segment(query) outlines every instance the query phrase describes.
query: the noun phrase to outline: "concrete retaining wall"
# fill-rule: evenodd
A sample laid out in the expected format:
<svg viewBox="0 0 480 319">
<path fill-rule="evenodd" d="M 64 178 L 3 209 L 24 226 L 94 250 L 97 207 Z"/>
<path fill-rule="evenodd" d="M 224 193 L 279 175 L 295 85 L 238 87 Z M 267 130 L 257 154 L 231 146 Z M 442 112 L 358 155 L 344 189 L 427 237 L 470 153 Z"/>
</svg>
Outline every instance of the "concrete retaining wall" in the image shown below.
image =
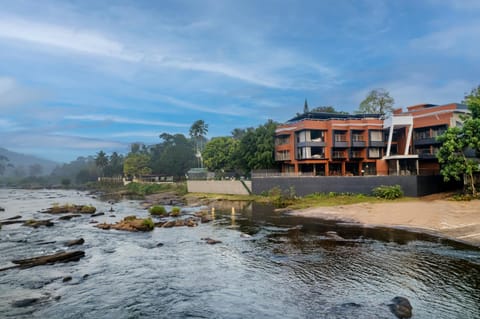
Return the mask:
<svg viewBox="0 0 480 319">
<path fill-rule="evenodd" d="M 268 191 L 275 187 L 279 187 L 282 191 L 289 193 L 292 186 L 296 195 L 303 196 L 317 192 L 322 193 L 334 192 L 339 193 L 353 193 L 370 194 L 373 188 L 382 185 L 400 185 L 406 196 L 417 197 L 453 189 L 459 185 L 443 183 L 441 176 L 359 176 L 337 177 L 332 176 L 324 177 L 317 176 L 313 177 L 276 177 L 252 178 L 252 192 L 255 194 L 260 194 Z"/>
<path fill-rule="evenodd" d="M 205 193 L 229 194 L 236 195 L 248 195 L 249 193 L 246 188 L 247 187 L 251 192 L 252 188 L 252 181 L 243 181 L 244 185 L 241 181 L 236 180 L 232 181 L 211 181 L 189 180 L 187 182 L 188 192 Z"/>
</svg>

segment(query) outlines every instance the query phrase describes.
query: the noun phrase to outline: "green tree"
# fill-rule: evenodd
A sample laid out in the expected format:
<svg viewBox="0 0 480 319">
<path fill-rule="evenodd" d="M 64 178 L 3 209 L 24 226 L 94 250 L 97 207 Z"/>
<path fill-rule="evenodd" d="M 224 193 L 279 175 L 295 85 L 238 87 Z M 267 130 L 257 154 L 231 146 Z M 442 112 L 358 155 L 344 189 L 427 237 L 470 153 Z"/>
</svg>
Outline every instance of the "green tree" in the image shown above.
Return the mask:
<svg viewBox="0 0 480 319">
<path fill-rule="evenodd" d="M 237 154 L 240 141 L 231 137 L 217 137 L 210 140 L 205 146 L 203 153 L 205 167 L 212 171 L 231 170 L 235 168 L 235 155 Z"/>
<path fill-rule="evenodd" d="M 473 196 L 477 197 L 474 175 L 480 171 L 480 166 L 478 157 L 480 153 L 480 85 L 466 96 L 463 102 L 467 105 L 471 115 L 463 118 L 463 125 L 459 127 L 451 127 L 442 135 L 437 138 L 442 144 L 437 154 L 437 157 L 441 166 L 441 174 L 446 182 L 452 179 L 459 180 L 463 177 L 465 183 Z"/>
<path fill-rule="evenodd" d="M 108 158 L 106 154 L 102 149 L 100 152 L 98 152 L 95 158 L 95 163 L 98 169 L 99 168 L 103 177 L 104 174 L 104 170 L 105 168 L 109 163 Z"/>
<path fill-rule="evenodd" d="M 248 172 L 254 169 L 267 169 L 275 167 L 274 154 L 275 146 L 274 142 L 275 130 L 278 124 L 271 120 L 268 120 L 266 124 L 261 125 L 255 129 L 251 128 L 247 129 L 245 136 L 241 140 L 238 149 L 238 156 L 237 154 L 238 161 L 236 165 Z"/>
<path fill-rule="evenodd" d="M 154 146 L 151 150 L 152 158 L 152 166 L 155 172 L 160 174 L 176 176 L 177 177 L 183 177 L 190 168 L 194 166 L 195 160 L 193 149 L 192 141 L 188 139 L 182 134 L 176 134 L 172 135 L 167 133 L 164 133 L 159 136 L 162 138 L 163 142 Z"/>
<path fill-rule="evenodd" d="M 371 114 L 375 113 L 376 114 L 387 114 L 393 112 L 394 99 L 390 96 L 389 92 L 384 89 L 381 88 L 370 91 L 366 98 L 361 102 L 357 113 Z"/>
<path fill-rule="evenodd" d="M 151 174 L 152 170 L 149 166 L 150 162 L 150 156 L 147 154 L 133 153 L 129 153 L 129 155 L 125 158 L 123 170 L 125 175 L 134 177 L 138 177 L 138 176 Z"/>
<path fill-rule="evenodd" d="M 105 175 L 111 177 L 117 176 L 121 176 L 123 173 L 123 160 L 124 162 L 123 156 L 118 154 L 117 152 L 113 152 L 111 156 L 109 158 L 108 165 L 105 167 L 104 172 L 105 170 Z"/>
<path fill-rule="evenodd" d="M 196 120 L 191 126 L 189 132 L 190 137 L 192 138 L 195 144 L 195 155 L 197 158 L 199 162 L 199 166 L 202 166 L 202 157 L 201 153 L 203 149 L 203 147 L 205 143 L 205 136 L 208 132 L 208 124 L 207 124 L 202 120 Z"/>
<path fill-rule="evenodd" d="M 245 134 L 247 130 L 239 128 L 236 128 L 232 130 L 231 134 L 233 138 L 237 140 L 241 140 Z"/>
</svg>

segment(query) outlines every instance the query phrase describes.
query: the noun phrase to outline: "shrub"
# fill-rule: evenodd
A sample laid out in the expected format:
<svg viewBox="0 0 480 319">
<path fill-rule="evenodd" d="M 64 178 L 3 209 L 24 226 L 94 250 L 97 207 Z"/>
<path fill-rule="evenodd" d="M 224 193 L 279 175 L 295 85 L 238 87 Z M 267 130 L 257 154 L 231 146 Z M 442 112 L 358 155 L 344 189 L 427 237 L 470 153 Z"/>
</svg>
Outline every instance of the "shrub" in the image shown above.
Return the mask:
<svg viewBox="0 0 480 319">
<path fill-rule="evenodd" d="M 377 187 L 372 190 L 372 194 L 376 197 L 386 199 L 392 200 L 403 196 L 403 192 L 400 185 L 396 185 L 388 186 L 382 185 L 378 187 Z"/>
<path fill-rule="evenodd" d="M 155 226 L 155 225 L 152 219 L 150 218 L 145 218 L 144 220 L 143 218 L 142 225 L 149 230 L 153 230 Z"/>
<path fill-rule="evenodd" d="M 159 216 L 167 215 L 167 212 L 164 206 L 158 205 L 156 205 L 149 208 L 149 211 L 151 215 L 161 215 Z"/>
<path fill-rule="evenodd" d="M 126 216 L 124 219 L 124 221 L 132 221 L 137 219 L 137 216 L 133 215 L 129 215 L 131 216 Z"/>
<path fill-rule="evenodd" d="M 96 209 L 94 206 L 89 205 L 85 205 L 81 207 L 81 213 L 90 214 L 91 214 L 95 213 Z"/>
<path fill-rule="evenodd" d="M 171 212 L 170 215 L 170 216 L 175 217 L 179 216 L 181 212 L 181 209 L 178 207 L 173 207 Z"/>
</svg>

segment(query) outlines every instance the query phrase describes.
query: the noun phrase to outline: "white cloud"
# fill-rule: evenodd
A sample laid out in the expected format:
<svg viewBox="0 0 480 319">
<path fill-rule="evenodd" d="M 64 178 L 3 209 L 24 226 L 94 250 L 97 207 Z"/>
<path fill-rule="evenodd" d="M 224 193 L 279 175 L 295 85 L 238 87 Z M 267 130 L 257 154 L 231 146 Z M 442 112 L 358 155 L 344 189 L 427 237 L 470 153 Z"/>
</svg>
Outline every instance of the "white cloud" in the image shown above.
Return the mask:
<svg viewBox="0 0 480 319">
<path fill-rule="evenodd" d="M 473 57 L 478 59 L 479 55 L 480 47 L 480 23 L 479 21 L 465 25 L 458 25 L 431 33 L 421 37 L 413 39 L 410 44 L 413 49 L 426 52 L 431 55 L 435 54 L 453 55 Z"/>
<path fill-rule="evenodd" d="M 192 71 L 205 72 L 219 75 L 264 87 L 285 89 L 302 88 L 302 82 L 297 79 L 293 81 L 289 76 L 281 72 L 283 68 L 308 68 L 317 73 L 318 77 L 332 79 L 335 75 L 334 70 L 316 63 L 310 63 L 300 54 L 267 44 L 257 39 L 254 46 L 247 50 L 242 43 L 243 39 L 233 39 L 237 36 L 233 34 L 230 45 L 238 51 L 236 56 L 226 56 L 213 53 L 208 53 L 192 45 L 189 37 L 180 35 L 173 38 L 168 34 L 161 34 L 151 42 L 137 43 L 121 41 L 99 31 L 82 28 L 70 27 L 21 19 L 17 17 L 2 15 L 0 19 L 0 38 L 32 43 L 42 46 L 50 47 L 80 54 L 109 58 L 156 67 Z M 250 56 L 250 62 L 240 61 L 245 56 Z M 306 88 L 311 89 L 311 84 Z"/>
<path fill-rule="evenodd" d="M 126 50 L 122 44 L 93 31 L 76 29 L 70 29 L 63 27 L 50 24 L 39 23 L 11 17 L 2 17 L 0 20 L 0 37 L 32 42 L 37 44 L 51 46 L 81 53 L 110 57 L 133 62 L 140 60 L 141 56 L 132 52 Z"/>
<path fill-rule="evenodd" d="M 125 147 L 125 144 L 119 142 L 75 136 L 47 134 L 40 134 L 18 133 L 20 134 L 8 133 L 10 134 L 0 135 L 0 139 L 3 141 L 2 146 L 10 149 L 21 148 L 39 148 L 43 149 L 47 148 L 66 149 L 91 149 L 96 150 L 101 149 L 120 148 Z"/>
<path fill-rule="evenodd" d="M 117 138 L 122 138 L 127 137 L 127 138 L 131 137 L 150 138 L 158 138 L 159 136 L 159 134 L 155 132 L 149 131 L 124 131 L 126 132 L 122 132 L 109 134 L 110 137 Z"/>
<path fill-rule="evenodd" d="M 95 121 L 102 122 L 109 122 L 129 124 L 134 124 L 154 126 L 159 126 L 180 127 L 188 127 L 189 124 L 178 123 L 148 120 L 140 119 L 136 119 L 118 116 L 112 115 L 69 115 L 64 117 L 64 119 L 71 120 Z"/>
<path fill-rule="evenodd" d="M 26 87 L 19 85 L 15 79 L 8 77 L 0 77 L 0 110 L 10 109 L 18 106 L 38 100 L 44 97 L 46 95 L 39 90 Z"/>
<path fill-rule="evenodd" d="M 460 103 L 464 96 L 465 92 L 474 87 L 475 83 L 462 80 L 452 80 L 440 85 L 437 83 L 432 83 L 432 78 L 422 74 L 413 74 L 406 78 L 376 85 L 371 87 L 380 87 L 386 89 L 395 100 L 394 108 L 411 106 L 424 103 L 429 104 L 436 104 L 440 105 L 450 103 Z M 357 92 L 352 95 L 353 105 L 359 105 L 362 100 L 364 100 L 370 90 L 365 89 Z"/>
</svg>

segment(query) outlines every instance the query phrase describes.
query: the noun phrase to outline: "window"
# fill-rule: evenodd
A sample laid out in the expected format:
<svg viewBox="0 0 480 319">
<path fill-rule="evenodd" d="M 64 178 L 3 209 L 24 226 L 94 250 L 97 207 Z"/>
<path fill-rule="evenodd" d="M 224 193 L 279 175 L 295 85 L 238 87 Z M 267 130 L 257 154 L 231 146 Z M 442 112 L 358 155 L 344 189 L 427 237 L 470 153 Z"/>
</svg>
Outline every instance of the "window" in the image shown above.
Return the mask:
<svg viewBox="0 0 480 319">
<path fill-rule="evenodd" d="M 283 150 L 285 151 L 277 151 L 275 155 L 275 160 L 279 161 L 290 160 L 290 154 L 288 150 Z"/>
<path fill-rule="evenodd" d="M 382 142 L 383 140 L 383 131 L 370 131 L 370 140 L 373 141 L 378 142 Z"/>
<path fill-rule="evenodd" d="M 280 135 L 282 136 L 277 136 L 275 140 L 275 145 L 277 146 L 282 145 L 286 145 L 290 143 L 290 136 L 288 135 Z"/>
<path fill-rule="evenodd" d="M 380 156 L 380 148 L 369 148 L 368 151 L 368 157 L 373 158 L 379 158 Z"/>
</svg>

